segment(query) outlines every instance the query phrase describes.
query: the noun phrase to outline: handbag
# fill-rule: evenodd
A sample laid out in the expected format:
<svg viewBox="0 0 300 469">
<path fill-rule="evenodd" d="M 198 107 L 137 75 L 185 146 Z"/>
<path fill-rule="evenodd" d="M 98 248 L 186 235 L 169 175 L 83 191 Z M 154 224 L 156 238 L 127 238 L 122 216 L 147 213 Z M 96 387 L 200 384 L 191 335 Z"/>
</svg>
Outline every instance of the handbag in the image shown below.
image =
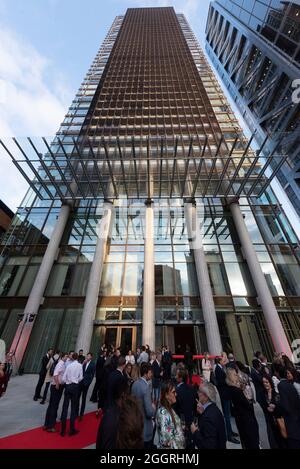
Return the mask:
<svg viewBox="0 0 300 469">
<path fill-rule="evenodd" d="M 285 422 L 283 417 L 281 417 L 276 419 L 278 427 L 279 427 L 280 435 L 281 433 L 282 438 L 287 439 L 288 437 Z"/>
</svg>

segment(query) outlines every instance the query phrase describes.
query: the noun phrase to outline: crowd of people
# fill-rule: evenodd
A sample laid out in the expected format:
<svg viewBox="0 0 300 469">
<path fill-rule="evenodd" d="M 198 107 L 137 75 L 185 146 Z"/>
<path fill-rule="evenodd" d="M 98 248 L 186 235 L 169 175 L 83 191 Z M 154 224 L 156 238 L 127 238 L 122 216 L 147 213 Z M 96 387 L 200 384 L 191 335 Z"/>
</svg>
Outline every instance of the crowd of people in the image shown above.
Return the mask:
<svg viewBox="0 0 300 469">
<path fill-rule="evenodd" d="M 256 352 L 250 366 L 235 360 L 234 355 L 225 353 L 213 359 L 206 352 L 200 363 L 200 373 L 195 372 L 195 363 L 191 349 L 187 346 L 181 358 L 174 358 L 170 350 L 165 346 L 153 353 L 147 345 L 122 355 L 120 348 L 103 345 L 95 362 L 90 351 L 85 357 L 82 349 L 78 352 L 60 353 L 50 349 L 43 358 L 38 381 L 33 399 L 44 405 L 50 388 L 50 397 L 43 428 L 50 433 L 58 432 L 56 423 L 59 406 L 62 399 L 60 434 L 66 436 L 66 424 L 70 407 L 70 435 L 77 435 L 76 420 L 84 417 L 88 390 L 95 376 L 95 381 L 90 400 L 97 404 L 96 416 L 99 420 L 96 448 L 101 450 L 150 448 L 167 449 L 225 449 L 228 441 L 234 444 L 240 444 L 245 449 L 260 449 L 261 437 L 254 404 L 258 403 L 264 415 L 270 449 L 300 448 L 300 375 L 292 362 L 284 354 L 276 354 L 270 364 L 262 353 Z M 5 376 L 4 366 L 0 363 L 0 396 L 5 392 L 8 381 Z M 231 427 L 234 420 L 237 432 Z"/>
</svg>

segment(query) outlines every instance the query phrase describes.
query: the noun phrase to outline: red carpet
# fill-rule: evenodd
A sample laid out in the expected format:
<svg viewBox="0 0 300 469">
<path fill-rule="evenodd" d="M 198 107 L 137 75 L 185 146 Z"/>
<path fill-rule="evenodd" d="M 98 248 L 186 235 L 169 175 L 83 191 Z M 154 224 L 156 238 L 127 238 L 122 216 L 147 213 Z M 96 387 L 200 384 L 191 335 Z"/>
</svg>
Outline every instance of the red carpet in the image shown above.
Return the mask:
<svg viewBox="0 0 300 469">
<path fill-rule="evenodd" d="M 60 424 L 57 424 L 58 433 L 49 433 L 45 431 L 40 427 L 2 438 L 0 438 L 0 449 L 82 449 L 95 443 L 100 419 L 96 419 L 94 411 L 90 413 L 86 414 L 81 422 L 77 422 L 76 427 L 81 432 L 76 435 L 71 437 L 68 435 L 69 427 L 69 420 L 67 424 L 67 432 L 65 437 L 61 437 L 59 433 L 60 428 Z"/>
</svg>

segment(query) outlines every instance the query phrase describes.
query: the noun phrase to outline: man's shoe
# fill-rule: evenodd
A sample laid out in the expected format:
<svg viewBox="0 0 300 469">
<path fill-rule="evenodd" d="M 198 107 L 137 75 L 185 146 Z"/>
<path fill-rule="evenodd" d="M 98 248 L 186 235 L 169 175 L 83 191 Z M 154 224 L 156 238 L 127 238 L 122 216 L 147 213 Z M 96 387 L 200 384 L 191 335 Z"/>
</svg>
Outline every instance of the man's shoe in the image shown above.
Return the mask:
<svg viewBox="0 0 300 469">
<path fill-rule="evenodd" d="M 36 397 L 34 397 L 33 400 L 36 401 L 39 399 Z"/>
<path fill-rule="evenodd" d="M 43 400 L 39 403 L 41 404 L 45 404 L 45 400 Z"/>
<path fill-rule="evenodd" d="M 83 415 L 79 416 L 79 421 L 82 421 L 83 420 L 83 416 L 81 416 Z"/>
<path fill-rule="evenodd" d="M 73 436 L 79 433 L 79 430 L 74 430 L 70 432 L 69 435 L 69 436 Z"/>
<path fill-rule="evenodd" d="M 61 431 L 60 434 L 60 436 L 64 437 L 65 435 L 65 431 Z"/>
<path fill-rule="evenodd" d="M 234 444 L 240 444 L 240 442 L 237 438 L 233 437 L 232 436 L 229 440 L 228 438 L 228 441 Z"/>
<path fill-rule="evenodd" d="M 57 431 L 54 427 L 53 428 L 49 428 L 48 427 L 47 432 L 52 433 L 56 433 Z"/>
<path fill-rule="evenodd" d="M 237 437 L 238 439 L 239 435 L 240 434 L 233 432 L 232 432 L 232 436 L 235 437 Z"/>
</svg>

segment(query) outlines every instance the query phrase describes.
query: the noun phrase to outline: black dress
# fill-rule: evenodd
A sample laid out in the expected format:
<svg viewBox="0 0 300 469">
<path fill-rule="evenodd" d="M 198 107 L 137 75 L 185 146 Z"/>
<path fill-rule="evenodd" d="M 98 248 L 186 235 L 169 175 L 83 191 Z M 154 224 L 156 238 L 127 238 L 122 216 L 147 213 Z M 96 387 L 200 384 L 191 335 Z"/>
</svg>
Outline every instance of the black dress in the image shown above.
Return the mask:
<svg viewBox="0 0 300 469">
<path fill-rule="evenodd" d="M 248 401 L 243 392 L 240 388 L 233 386 L 229 386 L 230 399 L 231 399 L 233 406 L 236 423 L 240 437 L 242 446 L 245 449 L 259 449 L 259 430 L 257 421 L 255 415 L 253 405 Z"/>
<path fill-rule="evenodd" d="M 262 397 L 261 405 L 264 413 L 266 424 L 269 443 L 271 449 L 282 449 L 286 448 L 286 440 L 283 439 L 280 432 L 278 424 L 276 419 L 282 417 L 280 412 L 279 401 L 280 400 L 279 395 L 274 389 L 272 392 L 271 400 L 268 396 L 268 393 L 265 391 Z M 270 404 L 276 405 L 273 412 L 269 412 L 268 408 Z"/>
</svg>

